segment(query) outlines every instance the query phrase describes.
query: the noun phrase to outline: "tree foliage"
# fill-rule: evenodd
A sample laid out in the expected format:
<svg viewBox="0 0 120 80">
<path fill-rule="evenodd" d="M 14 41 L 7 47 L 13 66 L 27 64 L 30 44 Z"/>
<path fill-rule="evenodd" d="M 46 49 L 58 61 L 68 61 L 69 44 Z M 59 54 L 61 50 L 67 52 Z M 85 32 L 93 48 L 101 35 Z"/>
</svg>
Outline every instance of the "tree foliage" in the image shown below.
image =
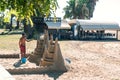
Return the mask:
<svg viewBox="0 0 120 80">
<path fill-rule="evenodd" d="M 54 13 L 58 6 L 57 0 L 0 0 L 0 11 L 5 11 L 7 8 L 10 12 L 8 13 L 10 13 L 10 17 L 9 21 L 10 20 L 8 24 L 10 24 L 10 30 L 11 32 L 12 25 L 12 21 L 13 15 L 16 15 L 18 19 L 17 20 L 18 24 L 20 22 L 18 21 L 22 18 L 23 19 L 22 22 L 24 26 L 24 32 L 29 35 L 27 36 L 31 35 L 29 33 L 32 32 L 32 29 L 31 29 L 33 25 L 32 21 L 32 17 L 34 16 L 41 17 L 45 17 L 45 16 L 47 17 L 51 14 L 55 15 L 55 13 Z M 9 17 L 6 17 L 6 21 L 8 18 Z"/>
<path fill-rule="evenodd" d="M 94 6 L 95 8 L 96 2 L 97 1 L 99 0 L 70 0 L 66 2 L 69 4 L 64 8 L 65 13 L 64 18 L 70 18 L 77 19 L 75 18 L 81 19 L 85 19 L 84 16 L 83 11 L 82 13 L 83 4 L 86 4 L 87 9 L 88 7 L 89 13 L 88 19 L 93 16 Z"/>
<path fill-rule="evenodd" d="M 56 10 L 58 5 L 57 2 L 57 0 L 0 0 L 0 10 L 3 11 L 6 9 L 12 10 L 11 9 L 18 11 L 16 12 L 19 12 L 20 17 L 21 15 L 24 16 L 31 16 L 35 15 L 36 16 L 48 16 L 49 14 L 54 12 L 54 10 Z"/>
</svg>

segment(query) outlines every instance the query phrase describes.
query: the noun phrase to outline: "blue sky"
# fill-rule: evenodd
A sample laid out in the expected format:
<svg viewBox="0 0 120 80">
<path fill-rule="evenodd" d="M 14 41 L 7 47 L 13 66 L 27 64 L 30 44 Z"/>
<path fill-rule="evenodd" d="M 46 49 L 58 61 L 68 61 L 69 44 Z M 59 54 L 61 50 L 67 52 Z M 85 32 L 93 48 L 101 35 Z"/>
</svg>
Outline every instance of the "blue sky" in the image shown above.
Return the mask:
<svg viewBox="0 0 120 80">
<path fill-rule="evenodd" d="M 90 19 L 95 20 L 101 20 L 104 21 L 102 20 L 107 21 L 114 21 L 120 23 L 120 8 L 119 10 L 120 6 L 120 0 L 99 0 L 96 4 L 95 10 L 93 14 L 93 18 Z M 64 13 L 64 11 L 62 9 L 68 4 L 65 2 L 69 0 L 58 0 L 58 3 L 60 7 L 56 12 L 56 15 L 59 17 L 63 17 Z"/>
</svg>

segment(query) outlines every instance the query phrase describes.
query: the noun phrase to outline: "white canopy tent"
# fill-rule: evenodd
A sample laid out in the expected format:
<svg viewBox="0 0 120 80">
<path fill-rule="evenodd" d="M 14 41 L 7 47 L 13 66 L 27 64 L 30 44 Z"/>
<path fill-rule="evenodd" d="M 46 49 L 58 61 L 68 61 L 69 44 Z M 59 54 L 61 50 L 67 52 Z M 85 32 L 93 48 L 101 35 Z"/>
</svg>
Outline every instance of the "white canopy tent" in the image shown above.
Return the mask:
<svg viewBox="0 0 120 80">
<path fill-rule="evenodd" d="M 88 35 L 92 34 L 95 36 L 96 35 L 98 37 L 102 35 L 103 38 L 103 35 L 107 35 L 103 32 L 108 31 L 112 31 L 110 30 L 115 31 L 117 32 L 113 33 L 117 35 L 115 35 L 118 40 L 118 32 L 120 29 L 120 27 L 118 23 L 114 22 L 106 21 L 102 21 L 88 20 L 74 19 L 67 22 L 71 25 L 74 25 L 71 27 L 75 27 L 72 29 L 74 29 L 73 33 L 74 31 L 74 36 L 77 38 L 82 38 L 79 36 L 87 37 L 85 36 L 91 37 Z M 109 33 L 113 35 L 113 34 L 109 32 Z M 92 32 L 93 30 L 93 33 Z"/>
<path fill-rule="evenodd" d="M 84 30 L 120 30 L 119 24 L 115 22 L 107 22 L 99 21 L 85 20 L 77 20 L 76 23 L 78 25 Z"/>
<path fill-rule="evenodd" d="M 49 34 L 53 34 L 53 38 L 59 37 L 57 38 L 59 39 L 64 36 L 65 38 L 65 36 L 69 37 L 70 36 L 69 33 L 70 35 L 69 31 L 71 28 L 67 21 L 65 20 L 61 20 L 61 18 L 55 18 L 49 17 L 51 18 L 46 18 L 45 21 L 46 25 L 47 23 L 48 28 L 48 32 Z"/>
<path fill-rule="evenodd" d="M 45 21 L 46 25 L 47 23 L 48 29 L 58 29 L 56 30 L 61 29 L 71 29 L 71 28 L 67 21 L 65 20 L 61 20 L 61 18 L 56 18 L 56 21 L 55 18 L 49 17 L 51 18 L 46 18 Z"/>
</svg>

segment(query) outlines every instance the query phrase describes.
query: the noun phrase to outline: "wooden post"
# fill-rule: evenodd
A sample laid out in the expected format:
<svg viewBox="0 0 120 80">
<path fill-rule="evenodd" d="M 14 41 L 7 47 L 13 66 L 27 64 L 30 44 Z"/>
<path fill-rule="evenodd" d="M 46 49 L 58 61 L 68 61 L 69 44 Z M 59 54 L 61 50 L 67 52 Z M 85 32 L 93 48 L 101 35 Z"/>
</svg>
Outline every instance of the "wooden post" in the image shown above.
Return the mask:
<svg viewBox="0 0 120 80">
<path fill-rule="evenodd" d="M 116 32 L 116 38 L 118 41 L 118 29 Z"/>
<path fill-rule="evenodd" d="M 61 36 L 60 29 L 57 29 L 57 35 L 58 39 L 61 39 Z"/>
</svg>

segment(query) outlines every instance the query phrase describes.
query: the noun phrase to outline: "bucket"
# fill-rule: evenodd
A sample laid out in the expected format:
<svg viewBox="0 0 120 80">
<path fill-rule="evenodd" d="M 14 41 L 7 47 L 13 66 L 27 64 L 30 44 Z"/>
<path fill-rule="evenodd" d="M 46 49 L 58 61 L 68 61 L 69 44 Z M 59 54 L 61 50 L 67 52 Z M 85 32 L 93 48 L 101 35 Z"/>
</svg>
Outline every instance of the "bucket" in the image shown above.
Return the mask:
<svg viewBox="0 0 120 80">
<path fill-rule="evenodd" d="M 22 60 L 22 63 L 26 63 L 26 58 L 22 58 L 21 62 Z"/>
</svg>

